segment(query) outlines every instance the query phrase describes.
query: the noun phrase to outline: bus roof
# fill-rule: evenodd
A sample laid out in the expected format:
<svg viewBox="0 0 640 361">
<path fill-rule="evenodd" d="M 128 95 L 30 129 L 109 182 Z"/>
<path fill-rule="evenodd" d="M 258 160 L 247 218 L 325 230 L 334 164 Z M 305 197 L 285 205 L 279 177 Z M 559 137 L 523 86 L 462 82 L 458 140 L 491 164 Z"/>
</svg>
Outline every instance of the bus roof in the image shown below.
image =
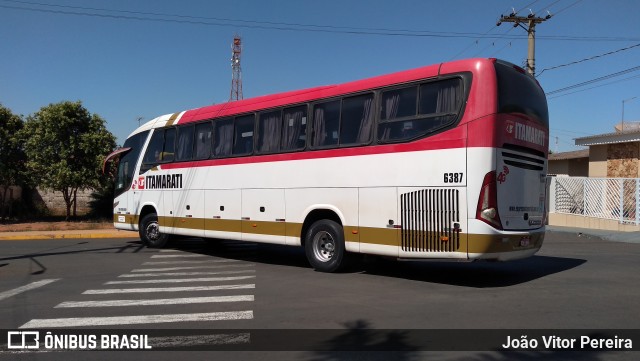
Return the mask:
<svg viewBox="0 0 640 361">
<path fill-rule="evenodd" d="M 145 130 L 177 124 L 184 124 L 209 119 L 236 115 L 266 109 L 298 104 L 324 98 L 328 98 L 361 91 L 369 89 L 395 85 L 438 76 L 442 73 L 446 74 L 454 72 L 467 71 L 474 71 L 480 68 L 482 63 L 494 63 L 496 59 L 469 59 L 431 65 L 370 78 L 334 85 L 329 85 L 255 97 L 247 99 L 212 105 L 158 117 L 146 123 L 131 134 L 135 134 Z"/>
</svg>

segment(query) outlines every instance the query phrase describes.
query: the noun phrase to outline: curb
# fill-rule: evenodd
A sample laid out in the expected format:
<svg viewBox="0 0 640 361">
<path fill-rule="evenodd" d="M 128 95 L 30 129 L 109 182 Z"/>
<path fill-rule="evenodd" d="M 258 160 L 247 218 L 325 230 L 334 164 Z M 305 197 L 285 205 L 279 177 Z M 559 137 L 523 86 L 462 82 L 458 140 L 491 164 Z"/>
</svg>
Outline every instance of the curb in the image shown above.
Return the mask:
<svg viewBox="0 0 640 361">
<path fill-rule="evenodd" d="M 97 232 L 78 233 L 73 231 L 63 231 L 54 233 L 50 232 L 20 234 L 23 232 L 12 232 L 16 234 L 7 233 L 0 234 L 0 241 L 31 240 L 63 239 L 82 239 L 129 238 L 139 238 L 138 232 L 119 231 Z"/>
</svg>

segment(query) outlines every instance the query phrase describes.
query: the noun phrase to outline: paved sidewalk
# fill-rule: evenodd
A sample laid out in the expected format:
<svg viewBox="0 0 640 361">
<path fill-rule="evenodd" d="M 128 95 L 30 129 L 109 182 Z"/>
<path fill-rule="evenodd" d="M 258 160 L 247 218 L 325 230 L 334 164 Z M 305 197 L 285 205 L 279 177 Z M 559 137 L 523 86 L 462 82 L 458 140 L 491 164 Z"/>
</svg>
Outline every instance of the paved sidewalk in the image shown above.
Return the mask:
<svg viewBox="0 0 640 361">
<path fill-rule="evenodd" d="M 30 240 L 53 239 L 71 239 L 94 238 L 138 238 L 139 236 L 137 231 L 125 231 L 114 229 L 99 229 L 97 230 L 77 230 L 55 231 L 34 231 L 12 232 L 0 232 L 0 241 L 5 240 Z"/>
<path fill-rule="evenodd" d="M 551 226 L 547 226 L 546 229 L 547 231 L 568 233 L 572 233 L 580 235 L 587 235 L 594 236 L 610 241 L 622 242 L 631 243 L 640 243 L 640 232 L 627 232 L 615 231 L 592 229 L 581 228 L 571 227 Z"/>
</svg>

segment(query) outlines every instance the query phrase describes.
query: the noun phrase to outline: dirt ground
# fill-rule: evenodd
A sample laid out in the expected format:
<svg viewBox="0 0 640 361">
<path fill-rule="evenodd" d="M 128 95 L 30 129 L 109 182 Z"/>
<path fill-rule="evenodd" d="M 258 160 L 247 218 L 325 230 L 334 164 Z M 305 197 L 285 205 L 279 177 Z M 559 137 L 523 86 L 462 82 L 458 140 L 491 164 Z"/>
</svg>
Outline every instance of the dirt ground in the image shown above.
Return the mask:
<svg viewBox="0 0 640 361">
<path fill-rule="evenodd" d="M 11 232 L 34 231 L 46 231 L 69 230 L 80 230 L 103 229 L 113 229 L 114 227 L 112 222 L 104 221 L 73 221 L 69 222 L 56 220 L 50 221 L 43 221 L 6 223 L 0 223 L 0 232 Z"/>
</svg>

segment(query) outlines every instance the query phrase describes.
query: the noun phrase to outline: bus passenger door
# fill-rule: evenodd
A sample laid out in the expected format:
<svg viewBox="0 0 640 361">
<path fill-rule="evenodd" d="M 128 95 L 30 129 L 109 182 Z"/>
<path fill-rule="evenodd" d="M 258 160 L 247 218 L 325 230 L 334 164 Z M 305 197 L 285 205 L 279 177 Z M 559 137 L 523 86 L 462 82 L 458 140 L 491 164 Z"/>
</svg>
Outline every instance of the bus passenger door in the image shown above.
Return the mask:
<svg viewBox="0 0 640 361">
<path fill-rule="evenodd" d="M 242 191 L 242 240 L 272 243 L 285 244 L 285 198 L 283 189 L 246 189 Z"/>
</svg>

